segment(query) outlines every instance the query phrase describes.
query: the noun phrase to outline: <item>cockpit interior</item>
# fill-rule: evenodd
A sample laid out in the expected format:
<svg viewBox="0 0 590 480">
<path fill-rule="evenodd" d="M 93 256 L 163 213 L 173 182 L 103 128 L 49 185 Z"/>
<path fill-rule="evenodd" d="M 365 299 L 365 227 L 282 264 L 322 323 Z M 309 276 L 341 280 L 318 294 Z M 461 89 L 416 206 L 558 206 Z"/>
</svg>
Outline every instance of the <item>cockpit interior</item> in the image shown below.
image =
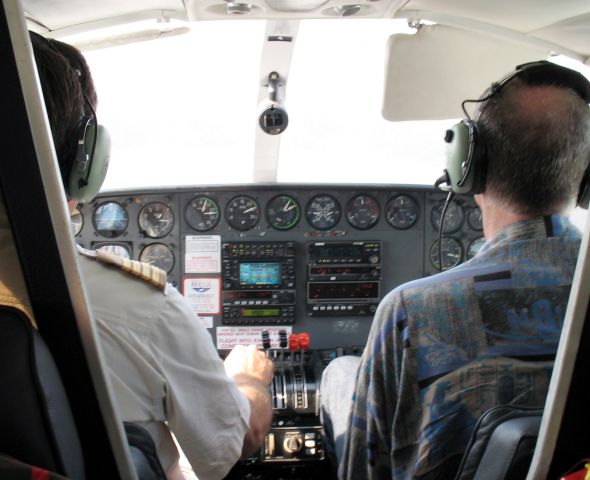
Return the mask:
<svg viewBox="0 0 590 480">
<path fill-rule="evenodd" d="M 461 0 L 270 0 L 104 0 L 96 3 L 82 0 L 3 0 L 2 37 L 21 62 L 33 62 L 24 47 L 28 30 L 78 46 L 92 69 L 99 95 L 98 117 L 110 130 L 113 146 L 107 178 L 97 197 L 79 205 L 70 218 L 65 211 L 51 219 L 57 242 L 70 258 L 61 262 L 76 273 L 74 244 L 160 267 L 210 333 L 222 358 L 236 345 L 257 344 L 274 362 L 272 427 L 258 453 L 236 464 L 228 479 L 330 479 L 319 410 L 320 380 L 323 368 L 336 356 L 362 354 L 376 308 L 386 294 L 403 283 L 437 274 L 471 259 L 485 243 L 481 212 L 471 195 L 456 195 L 445 209 L 446 192 L 433 185 L 445 166 L 444 130 L 462 117 L 461 100 L 474 97 L 518 64 L 543 58 L 572 67 L 590 79 L 590 4 L 584 0 L 554 2 Z M 115 406 L 96 408 L 107 427 L 87 465 L 100 465 L 102 453 L 113 463 L 112 478 L 136 478 L 120 427 Z M 588 235 L 585 210 L 572 210 L 571 217 L 585 234 L 575 292 L 583 300 L 572 301 L 570 321 L 579 339 L 586 314 L 585 259 Z M 569 434 L 547 419 L 541 444 L 551 452 L 537 453 L 528 478 L 548 478 L 571 459 L 551 464 L 556 442 Z M 82 340 L 91 371 L 100 370 L 101 352 L 92 341 L 92 314 L 76 306 Z M 51 151 L 39 156 L 42 182 L 49 206 L 64 199 L 56 180 Z M 113 403 L 104 374 L 92 373 L 98 404 Z M 75 304 L 84 303 L 83 280 L 75 273 L 66 275 Z M 577 348 L 562 341 L 568 391 Z M 43 116 L 31 129 L 33 138 L 43 134 Z M 36 93 L 23 79 L 25 97 Z M 98 467 L 85 478 L 97 478 Z"/>
</svg>

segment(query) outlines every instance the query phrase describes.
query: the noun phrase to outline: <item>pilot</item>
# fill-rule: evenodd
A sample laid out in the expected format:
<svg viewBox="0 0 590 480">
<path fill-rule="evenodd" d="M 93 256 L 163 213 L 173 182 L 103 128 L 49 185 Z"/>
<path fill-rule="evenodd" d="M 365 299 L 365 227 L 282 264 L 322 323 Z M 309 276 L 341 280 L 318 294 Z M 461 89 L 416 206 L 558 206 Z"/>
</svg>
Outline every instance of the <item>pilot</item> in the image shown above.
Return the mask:
<svg viewBox="0 0 590 480">
<path fill-rule="evenodd" d="M 353 479 L 453 478 L 475 423 L 484 411 L 496 405 L 509 404 L 543 407 L 578 255 L 581 235 L 563 214 L 575 202 L 590 158 L 590 83 L 574 71 L 541 61 L 538 71 L 528 67 L 491 86 L 478 101 L 473 123 L 479 164 L 482 186 L 474 197 L 482 212 L 485 244 L 473 259 L 440 274 L 401 285 L 388 294 L 378 307 L 362 357 L 340 357 L 324 370 L 321 387 L 323 421 L 337 459 L 339 478 Z"/>
<path fill-rule="evenodd" d="M 85 251 L 80 256 L 80 263 L 91 305 L 98 328 L 122 420 L 138 423 L 146 428 L 154 438 L 160 460 L 170 480 L 183 478 L 173 433 L 200 480 L 223 478 L 240 457 L 250 456 L 260 445 L 271 424 L 272 410 L 268 388 L 273 376 L 273 363 L 253 346 L 236 347 L 222 362 L 209 334 L 181 294 L 165 281 L 165 273 L 149 265 Z M 67 187 L 77 149 L 80 119 L 86 116 L 95 116 L 96 94 L 88 66 L 79 51 L 69 45 L 32 34 L 32 42 L 62 177 Z M 17 306 L 33 318 L 4 209 L 0 203 L 0 301 Z"/>
</svg>

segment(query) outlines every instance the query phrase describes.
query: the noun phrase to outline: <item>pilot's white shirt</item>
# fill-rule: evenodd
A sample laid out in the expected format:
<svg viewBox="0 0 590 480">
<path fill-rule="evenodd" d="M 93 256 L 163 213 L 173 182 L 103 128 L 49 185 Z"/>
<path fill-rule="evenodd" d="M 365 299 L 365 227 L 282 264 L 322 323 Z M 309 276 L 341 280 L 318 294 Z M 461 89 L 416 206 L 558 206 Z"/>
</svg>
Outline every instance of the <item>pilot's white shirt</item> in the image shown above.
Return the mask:
<svg viewBox="0 0 590 480">
<path fill-rule="evenodd" d="M 171 478 L 180 475 L 178 464 L 179 455 L 168 427 L 173 433 L 200 480 L 219 479 L 224 477 L 241 455 L 244 437 L 249 427 L 250 404 L 226 373 L 210 335 L 180 293 L 169 284 L 162 290 L 141 279 L 134 277 L 117 267 L 100 263 L 90 258 L 79 256 L 84 280 L 97 323 L 120 412 L 124 421 L 138 422 L 150 431 L 155 440 L 161 462 Z"/>
</svg>

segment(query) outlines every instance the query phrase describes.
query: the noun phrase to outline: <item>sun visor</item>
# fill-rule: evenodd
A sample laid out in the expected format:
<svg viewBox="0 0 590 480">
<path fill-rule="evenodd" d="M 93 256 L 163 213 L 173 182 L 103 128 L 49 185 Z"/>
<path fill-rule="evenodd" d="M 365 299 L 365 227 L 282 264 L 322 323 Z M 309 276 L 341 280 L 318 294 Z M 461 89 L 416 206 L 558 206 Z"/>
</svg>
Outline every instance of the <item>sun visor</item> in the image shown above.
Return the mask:
<svg viewBox="0 0 590 480">
<path fill-rule="evenodd" d="M 500 79 L 520 64 L 549 57 L 550 52 L 541 48 L 469 31 L 437 25 L 425 26 L 416 34 L 395 34 L 389 37 L 387 48 L 384 95 L 382 115 L 388 121 L 437 120 L 463 117 L 460 105 L 465 98 L 478 98 L 492 82 Z"/>
</svg>

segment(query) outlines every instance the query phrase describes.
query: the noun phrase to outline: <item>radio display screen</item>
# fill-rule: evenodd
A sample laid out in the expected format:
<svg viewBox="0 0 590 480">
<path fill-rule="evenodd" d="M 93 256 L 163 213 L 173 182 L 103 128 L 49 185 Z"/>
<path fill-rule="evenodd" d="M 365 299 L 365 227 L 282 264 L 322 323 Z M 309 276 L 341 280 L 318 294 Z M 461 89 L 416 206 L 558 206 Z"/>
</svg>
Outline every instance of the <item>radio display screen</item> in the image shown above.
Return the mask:
<svg viewBox="0 0 590 480">
<path fill-rule="evenodd" d="M 379 293 L 379 282 L 311 282 L 308 284 L 309 292 L 309 300 L 374 300 L 378 299 Z"/>
<path fill-rule="evenodd" d="M 280 316 L 280 308 L 241 308 L 241 315 L 244 317 L 275 317 Z"/>
<path fill-rule="evenodd" d="M 362 258 L 364 251 L 364 249 L 362 245 L 351 243 L 337 243 L 314 244 L 310 244 L 310 258 L 316 260 L 322 261 L 328 259 L 347 259 L 354 258 L 352 259 Z"/>
<path fill-rule="evenodd" d="M 239 264 L 239 281 L 241 286 L 281 286 L 281 270 L 280 263 L 276 262 L 247 262 Z"/>
</svg>

